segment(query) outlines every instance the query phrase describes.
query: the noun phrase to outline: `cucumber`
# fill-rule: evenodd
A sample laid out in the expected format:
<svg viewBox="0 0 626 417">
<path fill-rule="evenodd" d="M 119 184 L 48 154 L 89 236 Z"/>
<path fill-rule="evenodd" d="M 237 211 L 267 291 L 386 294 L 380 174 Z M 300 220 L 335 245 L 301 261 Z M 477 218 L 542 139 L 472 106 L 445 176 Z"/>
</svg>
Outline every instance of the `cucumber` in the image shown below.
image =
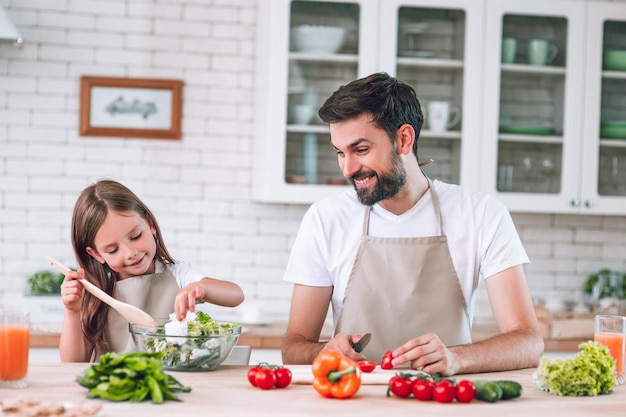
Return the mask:
<svg viewBox="0 0 626 417">
<path fill-rule="evenodd" d="M 521 384 L 515 381 L 505 380 L 494 381 L 502 390 L 503 394 L 501 395 L 503 400 L 516 398 L 521 396 L 523 390 Z"/>
<path fill-rule="evenodd" d="M 476 394 L 476 399 L 488 402 L 495 402 L 501 399 L 503 395 L 503 390 L 498 384 L 493 381 L 473 381 L 473 382 L 477 389 Z"/>
</svg>

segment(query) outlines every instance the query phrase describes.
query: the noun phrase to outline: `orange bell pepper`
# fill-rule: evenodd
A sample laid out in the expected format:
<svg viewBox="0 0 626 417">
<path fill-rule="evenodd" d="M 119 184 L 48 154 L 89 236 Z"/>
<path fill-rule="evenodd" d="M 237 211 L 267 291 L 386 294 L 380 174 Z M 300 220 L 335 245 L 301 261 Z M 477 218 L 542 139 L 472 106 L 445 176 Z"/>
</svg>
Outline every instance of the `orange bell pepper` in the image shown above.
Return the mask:
<svg viewBox="0 0 626 417">
<path fill-rule="evenodd" d="M 333 398 L 348 398 L 354 395 L 359 389 L 361 385 L 361 374 L 356 362 L 336 351 L 327 351 L 319 354 L 313 361 L 312 366 L 312 370 L 314 377 L 312 385 L 317 392 L 324 397 Z"/>
</svg>

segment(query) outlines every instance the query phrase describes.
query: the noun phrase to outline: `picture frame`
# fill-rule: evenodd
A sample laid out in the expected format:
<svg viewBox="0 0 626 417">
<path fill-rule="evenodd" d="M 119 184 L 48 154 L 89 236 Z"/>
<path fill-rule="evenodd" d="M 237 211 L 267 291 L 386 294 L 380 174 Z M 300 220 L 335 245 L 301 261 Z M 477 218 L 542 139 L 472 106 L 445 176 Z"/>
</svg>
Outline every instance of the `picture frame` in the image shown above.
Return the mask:
<svg viewBox="0 0 626 417">
<path fill-rule="evenodd" d="M 152 79 L 90 76 L 82 76 L 80 80 L 80 112 L 79 135 L 84 136 L 101 136 L 158 139 L 172 139 L 181 139 L 182 93 L 183 81 L 168 79 Z"/>
</svg>

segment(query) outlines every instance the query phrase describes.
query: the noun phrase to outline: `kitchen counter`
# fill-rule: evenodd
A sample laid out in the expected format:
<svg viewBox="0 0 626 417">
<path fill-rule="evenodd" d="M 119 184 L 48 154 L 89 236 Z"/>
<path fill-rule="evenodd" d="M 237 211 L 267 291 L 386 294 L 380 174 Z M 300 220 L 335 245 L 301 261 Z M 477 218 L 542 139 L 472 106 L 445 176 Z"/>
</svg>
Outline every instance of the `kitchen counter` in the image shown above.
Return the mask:
<svg viewBox="0 0 626 417">
<path fill-rule="evenodd" d="M 562 321 L 552 320 L 544 332 L 545 351 L 573 352 L 578 350 L 579 344 L 593 338 L 593 319 L 586 318 L 584 322 L 573 320 L 569 317 L 561 317 Z M 279 349 L 286 331 L 286 323 L 273 323 L 265 325 L 255 325 L 243 324 L 242 332 L 237 345 L 250 346 L 254 349 Z M 31 347 L 57 348 L 59 344 L 60 325 L 36 325 L 31 330 Z M 497 326 L 485 324 L 476 324 L 472 330 L 474 341 L 478 341 L 498 334 Z M 329 339 L 332 334 L 332 327 L 327 325 L 323 327 L 321 340 Z M 590 329 L 587 322 L 591 323 Z"/>
<path fill-rule="evenodd" d="M 357 411 L 362 416 L 399 415 L 423 415 L 479 417 L 490 415 L 504 415 L 508 417 L 551 416 L 556 412 L 569 417 L 623 415 L 626 410 L 626 386 L 618 386 L 612 394 L 595 397 L 559 397 L 538 390 L 533 384 L 532 375 L 535 369 L 527 369 L 507 372 L 466 375 L 462 378 L 491 380 L 504 379 L 518 381 L 523 387 L 523 393 L 520 398 L 492 403 L 475 400 L 468 404 L 459 403 L 441 404 L 433 401 L 427 402 L 386 396 L 386 387 L 382 385 L 363 385 L 355 397 L 347 400 L 328 399 L 320 396 L 308 384 L 293 384 L 285 389 L 261 390 L 250 385 L 246 377 L 248 366 L 222 366 L 215 371 L 192 373 L 168 372 L 193 389 L 190 393 L 179 393 L 180 402 L 166 402 L 157 406 L 151 403 L 110 402 L 103 400 L 90 400 L 86 398 L 87 390 L 76 383 L 75 378 L 90 365 L 82 363 L 36 363 L 29 366 L 27 388 L 16 390 L 0 388 L 0 399 L 35 399 L 41 401 L 76 404 L 87 401 L 98 401 L 102 406 L 100 416 L 115 416 L 154 417 L 178 415 L 194 416 L 198 415 L 259 416 L 354 415 Z"/>
<path fill-rule="evenodd" d="M 286 323 L 274 323 L 263 325 L 256 325 L 246 324 L 242 325 L 242 333 L 238 341 L 238 345 L 252 346 L 252 348 L 269 349 L 275 349 L 280 348 L 286 329 Z M 59 347 L 60 328 L 59 324 L 43 325 L 40 324 L 31 326 L 30 346 L 38 348 L 55 348 Z M 332 326 L 323 326 L 321 338 L 326 340 L 332 336 Z"/>
</svg>

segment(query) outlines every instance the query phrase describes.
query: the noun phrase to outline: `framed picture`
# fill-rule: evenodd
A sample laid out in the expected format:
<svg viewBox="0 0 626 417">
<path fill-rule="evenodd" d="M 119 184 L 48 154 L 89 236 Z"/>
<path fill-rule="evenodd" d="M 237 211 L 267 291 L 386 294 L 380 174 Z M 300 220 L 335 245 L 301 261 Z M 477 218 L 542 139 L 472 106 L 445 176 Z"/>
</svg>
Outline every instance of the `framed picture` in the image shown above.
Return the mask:
<svg viewBox="0 0 626 417">
<path fill-rule="evenodd" d="M 124 78 L 82 76 L 81 80 L 80 99 L 80 123 L 79 132 L 81 136 L 106 136 L 163 139 L 181 139 L 182 89 L 183 83 L 179 80 Z"/>
</svg>

